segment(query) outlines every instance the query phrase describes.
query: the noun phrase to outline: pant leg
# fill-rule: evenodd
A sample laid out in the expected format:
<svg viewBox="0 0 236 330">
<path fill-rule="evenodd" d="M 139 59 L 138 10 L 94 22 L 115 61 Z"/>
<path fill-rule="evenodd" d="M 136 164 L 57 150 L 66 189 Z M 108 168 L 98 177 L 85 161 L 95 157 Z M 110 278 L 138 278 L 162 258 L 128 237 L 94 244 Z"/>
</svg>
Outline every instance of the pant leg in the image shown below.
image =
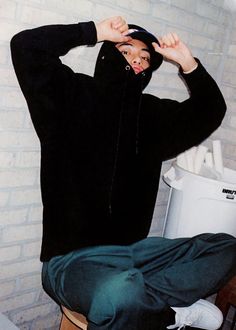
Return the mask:
<svg viewBox="0 0 236 330">
<path fill-rule="evenodd" d="M 42 276 L 42 280 L 45 291 L 58 303 L 62 304 L 72 310 L 84 313 L 88 310 L 93 294 L 96 289 L 102 281 L 106 281 L 106 277 L 110 274 L 119 273 L 132 267 L 133 265 L 128 248 L 122 247 L 105 247 L 94 247 L 81 249 L 74 251 L 62 256 L 57 256 L 53 258 L 48 262 L 43 264 Z"/>
<path fill-rule="evenodd" d="M 110 246 L 103 247 L 96 247 L 72 252 L 65 256 L 57 257 L 53 258 L 49 263 L 44 263 L 43 274 L 43 285 L 45 290 L 57 303 L 62 304 L 72 310 L 80 312 L 87 316 L 89 323 L 88 330 L 119 330 L 123 329 L 132 330 L 148 330 L 165 329 L 165 325 L 162 320 L 162 316 L 158 312 L 164 309 L 166 305 L 161 299 L 158 304 L 153 305 L 149 296 L 146 292 L 146 288 L 142 273 L 133 267 L 133 261 L 130 247 Z"/>
<path fill-rule="evenodd" d="M 186 306 L 214 291 L 222 282 L 225 275 L 225 282 L 234 270 L 232 265 L 235 264 L 235 239 L 227 235 L 211 235 L 205 234 L 195 238 L 170 240 L 162 238 L 150 238 L 134 244 L 130 247 L 110 246 L 82 249 L 61 257 L 56 257 L 44 265 L 43 274 L 43 284 L 46 291 L 60 304 L 64 305 L 73 310 L 84 313 L 89 319 L 89 330 L 118 330 L 122 329 L 133 330 L 143 329 L 147 330 L 164 329 L 161 325 L 160 312 L 168 306 Z M 215 271 L 221 262 L 220 272 Z M 170 321 L 168 325 L 174 323 Z"/>
<path fill-rule="evenodd" d="M 224 234 L 203 234 L 190 238 L 167 239 L 160 237 L 151 237 L 136 243 L 132 246 L 133 248 L 135 267 L 139 268 L 143 274 L 148 294 L 151 296 L 154 302 L 157 297 L 162 299 L 170 306 L 185 306 L 190 305 L 199 299 L 206 297 L 214 293 L 230 279 L 236 272 L 236 239 L 230 235 Z"/>
</svg>

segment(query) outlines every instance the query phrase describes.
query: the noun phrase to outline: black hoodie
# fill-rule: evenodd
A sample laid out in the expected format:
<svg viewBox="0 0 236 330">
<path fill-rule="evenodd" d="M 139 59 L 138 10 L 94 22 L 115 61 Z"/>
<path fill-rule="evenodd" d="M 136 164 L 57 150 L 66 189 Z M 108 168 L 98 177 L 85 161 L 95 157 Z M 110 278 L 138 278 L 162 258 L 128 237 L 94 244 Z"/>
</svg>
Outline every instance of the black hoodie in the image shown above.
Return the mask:
<svg viewBox="0 0 236 330">
<path fill-rule="evenodd" d="M 146 237 L 149 231 L 157 194 L 162 161 L 173 157 L 205 139 L 220 125 L 225 113 L 225 102 L 216 84 L 200 63 L 195 71 L 187 75 L 181 73 L 190 91 L 190 98 L 183 102 L 161 99 L 142 92 L 152 76 L 152 67 L 136 75 L 123 56 L 115 47 L 113 43 L 105 42 L 98 55 L 94 77 L 73 72 L 69 67 L 62 64 L 59 57 L 66 54 L 71 48 L 82 45 L 94 45 L 97 40 L 96 29 L 93 21 L 79 24 L 46 26 L 20 32 L 12 38 L 11 44 L 13 64 L 22 90 L 27 101 L 33 123 L 41 143 L 41 184 L 43 208 L 43 234 L 41 260 L 46 261 L 55 256 L 86 246 L 110 244 L 129 244 Z"/>
</svg>

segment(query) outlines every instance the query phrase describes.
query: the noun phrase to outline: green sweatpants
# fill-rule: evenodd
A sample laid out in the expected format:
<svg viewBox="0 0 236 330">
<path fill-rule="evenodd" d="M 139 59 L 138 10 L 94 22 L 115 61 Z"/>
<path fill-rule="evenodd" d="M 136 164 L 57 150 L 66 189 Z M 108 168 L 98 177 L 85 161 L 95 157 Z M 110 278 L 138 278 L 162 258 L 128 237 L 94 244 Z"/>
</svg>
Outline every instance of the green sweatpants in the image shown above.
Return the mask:
<svg viewBox="0 0 236 330">
<path fill-rule="evenodd" d="M 86 315 L 89 322 L 88 329 L 93 330 L 150 330 L 159 329 L 157 323 L 157 316 L 163 312 L 171 306 L 189 306 L 199 299 L 206 297 L 214 293 L 231 277 L 236 273 L 236 238 L 226 234 L 202 234 L 191 238 L 168 239 L 161 237 L 150 237 L 128 246 L 99 246 L 83 248 L 64 255 L 55 257 L 43 264 L 42 278 L 44 289 L 57 303 L 65 306 L 72 310 L 80 312 Z"/>
</svg>

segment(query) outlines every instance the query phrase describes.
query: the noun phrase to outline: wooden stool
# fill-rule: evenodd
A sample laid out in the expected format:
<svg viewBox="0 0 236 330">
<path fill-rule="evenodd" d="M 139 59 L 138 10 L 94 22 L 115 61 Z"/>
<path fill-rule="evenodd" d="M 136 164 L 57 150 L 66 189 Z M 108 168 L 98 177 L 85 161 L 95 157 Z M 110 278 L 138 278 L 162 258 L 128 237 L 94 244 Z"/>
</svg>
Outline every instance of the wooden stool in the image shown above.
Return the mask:
<svg viewBox="0 0 236 330">
<path fill-rule="evenodd" d="M 234 276 L 222 289 L 221 288 L 217 294 L 215 304 L 221 311 L 225 320 L 227 316 L 230 306 L 232 306 L 236 307 L 236 276 Z M 233 319 L 233 324 L 232 322 L 231 330 L 234 328 L 236 321 L 236 314 Z"/>
<path fill-rule="evenodd" d="M 87 325 L 88 323 L 85 316 L 79 313 L 75 312 L 72 311 L 63 306 L 61 306 L 62 313 L 62 317 L 60 326 L 60 330 L 76 330 L 78 329 L 87 330 Z"/>
</svg>

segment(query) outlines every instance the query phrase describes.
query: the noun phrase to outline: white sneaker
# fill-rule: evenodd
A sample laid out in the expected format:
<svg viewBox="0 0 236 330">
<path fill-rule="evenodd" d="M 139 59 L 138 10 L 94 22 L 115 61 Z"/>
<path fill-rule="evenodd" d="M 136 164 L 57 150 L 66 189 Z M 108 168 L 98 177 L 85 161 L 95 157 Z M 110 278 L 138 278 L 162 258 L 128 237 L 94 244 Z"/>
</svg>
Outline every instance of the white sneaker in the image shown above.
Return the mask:
<svg viewBox="0 0 236 330">
<path fill-rule="evenodd" d="M 190 306 L 186 307 L 170 307 L 176 312 L 175 319 L 175 324 L 167 327 L 167 329 L 173 329 L 178 328 L 178 330 L 183 328 L 186 326 L 190 326 L 202 329 L 209 330 L 214 330 L 219 329 L 223 321 L 223 316 L 220 310 L 213 304 L 205 300 L 200 299 L 195 303 Z"/>
</svg>

